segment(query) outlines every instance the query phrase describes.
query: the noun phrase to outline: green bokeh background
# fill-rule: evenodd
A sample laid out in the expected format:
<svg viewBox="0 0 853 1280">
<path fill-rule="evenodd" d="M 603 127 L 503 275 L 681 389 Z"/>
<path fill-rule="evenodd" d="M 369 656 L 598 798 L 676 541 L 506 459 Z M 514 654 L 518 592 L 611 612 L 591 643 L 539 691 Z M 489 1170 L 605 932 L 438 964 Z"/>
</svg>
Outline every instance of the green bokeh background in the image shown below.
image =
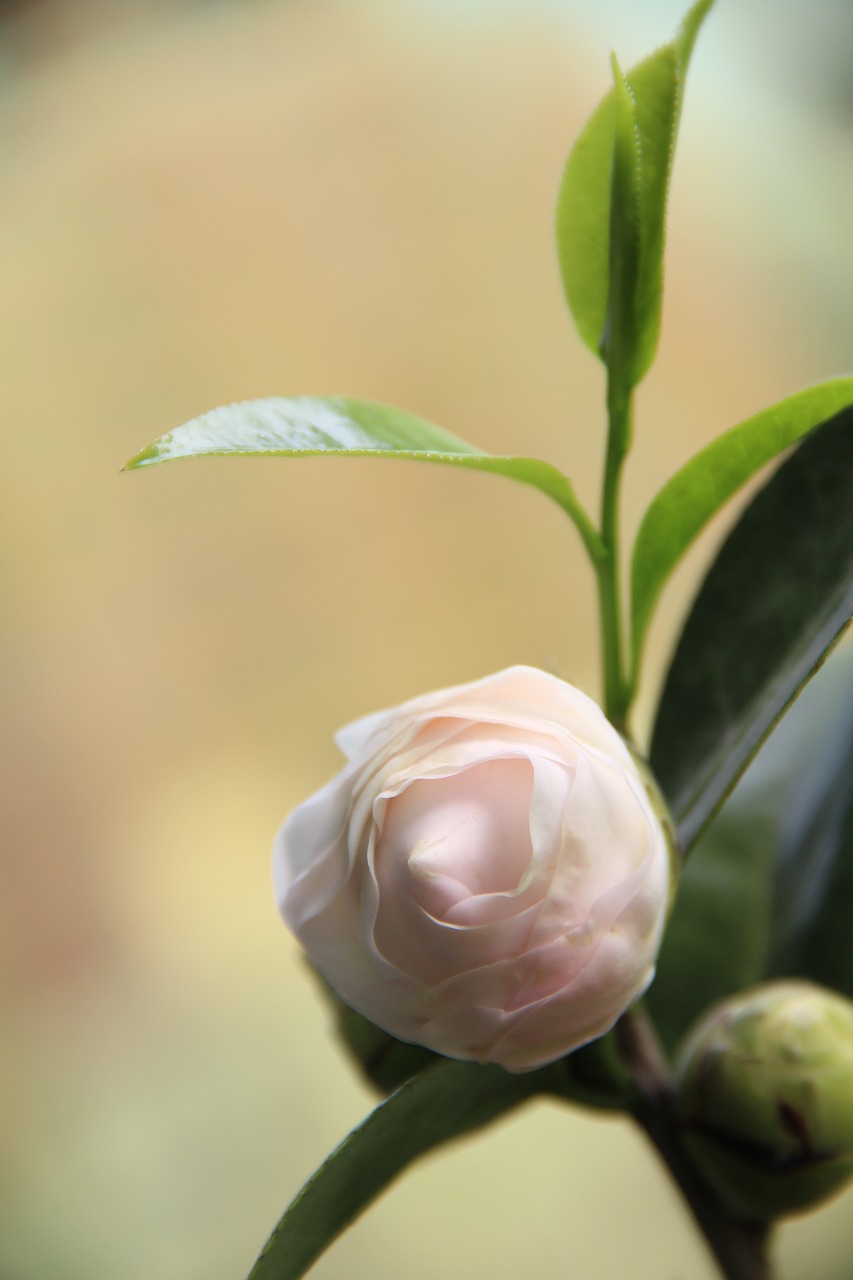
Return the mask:
<svg viewBox="0 0 853 1280">
<path fill-rule="evenodd" d="M 272 906 L 267 852 L 280 819 L 338 767 L 331 732 L 358 714 L 519 661 L 541 665 L 597 692 L 593 586 L 571 527 L 538 495 L 495 478 L 392 463 L 211 461 L 122 476 L 121 462 L 158 434 L 216 403 L 270 394 L 344 392 L 399 403 L 494 451 L 537 453 L 563 465 L 592 506 L 601 459 L 602 376 L 571 331 L 559 292 L 550 225 L 559 171 L 569 143 L 606 86 L 611 44 L 626 64 L 673 33 L 681 5 L 603 0 L 465 4 L 338 0 L 109 5 L 43 1 L 6 10 L 0 28 L 0 320 L 2 823 L 0 860 L 0 1272 L 5 1280 L 233 1280 L 244 1275 L 279 1211 L 322 1157 L 373 1103 L 332 1043 L 327 1014 Z M 719 3 L 697 48 L 675 176 L 661 359 L 639 395 L 639 435 L 626 486 L 626 529 L 667 474 L 720 429 L 804 384 L 850 368 L 853 312 L 853 92 L 848 78 L 853 27 L 845 4 Z M 317 1280 L 540 1277 L 710 1280 L 713 1270 L 664 1176 L 628 1126 L 543 1104 L 418 1167 L 317 1264 Z M 783 1231 L 783 1280 L 847 1278 L 853 1241 L 849 1200 Z M 667 647 L 710 542 L 704 541 L 675 580 L 655 629 L 640 720 L 647 720 Z"/>
</svg>

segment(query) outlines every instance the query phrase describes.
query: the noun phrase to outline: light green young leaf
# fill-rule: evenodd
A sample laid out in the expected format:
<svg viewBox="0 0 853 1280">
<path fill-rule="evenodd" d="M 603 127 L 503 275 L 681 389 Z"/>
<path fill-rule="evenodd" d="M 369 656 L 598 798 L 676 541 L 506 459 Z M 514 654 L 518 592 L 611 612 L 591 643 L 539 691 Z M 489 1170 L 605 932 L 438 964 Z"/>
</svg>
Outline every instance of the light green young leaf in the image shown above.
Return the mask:
<svg viewBox="0 0 853 1280">
<path fill-rule="evenodd" d="M 659 338 L 667 197 L 685 77 L 697 33 L 714 0 L 700 0 L 689 11 L 676 38 L 626 73 L 626 79 L 634 101 L 640 149 L 639 198 L 640 210 L 639 259 L 634 306 L 637 320 L 637 340 L 633 369 L 634 383 L 640 380 L 653 361 Z M 584 342 L 599 355 L 607 319 L 610 284 L 611 179 L 613 160 L 616 95 L 612 89 L 590 118 L 571 151 L 563 175 L 557 205 L 556 226 L 559 261 L 566 299 Z"/>
<path fill-rule="evenodd" d="M 485 1125 L 540 1091 L 542 1072 L 514 1076 L 500 1068 L 443 1060 L 412 1078 L 372 1112 L 366 1120 L 346 1138 L 305 1185 L 274 1230 L 250 1274 L 249 1280 L 300 1280 L 328 1245 L 414 1160 L 443 1143 Z"/>
<path fill-rule="evenodd" d="M 670 574 L 699 532 L 734 493 L 761 468 L 817 426 L 853 402 L 853 377 L 844 377 L 821 383 L 783 400 L 727 431 L 695 456 L 670 479 L 650 504 L 639 528 L 633 551 L 631 573 L 631 601 L 633 668 L 636 679 L 654 606 Z"/>
<path fill-rule="evenodd" d="M 605 326 L 601 341 L 601 352 L 609 371 L 609 393 L 618 403 L 625 404 L 635 381 L 634 366 L 638 343 L 637 287 L 640 268 L 641 193 L 640 188 L 641 155 L 636 113 L 632 93 L 614 55 L 612 60 L 614 79 L 614 129 L 611 180 L 608 304 Z M 626 439 L 618 441 L 619 453 L 626 453 L 630 441 Z M 616 415 L 627 422 L 627 415 Z"/>
<path fill-rule="evenodd" d="M 593 562 L 601 556 L 600 538 L 577 499 L 568 478 L 554 466 L 537 458 L 489 455 L 448 432 L 405 411 L 372 402 L 348 398 L 274 398 L 234 404 L 215 409 L 166 434 L 132 458 L 126 468 L 132 470 L 182 458 L 223 455 L 296 457 L 323 456 L 400 458 L 442 464 L 499 474 L 537 489 L 557 503 L 575 523 Z"/>
<path fill-rule="evenodd" d="M 682 848 L 686 852 L 737 781 L 758 747 L 826 656 L 853 612 L 853 405 L 817 428 L 783 463 L 743 513 L 712 566 L 691 609 L 666 678 L 654 729 L 649 759 L 676 823 Z"/>
</svg>

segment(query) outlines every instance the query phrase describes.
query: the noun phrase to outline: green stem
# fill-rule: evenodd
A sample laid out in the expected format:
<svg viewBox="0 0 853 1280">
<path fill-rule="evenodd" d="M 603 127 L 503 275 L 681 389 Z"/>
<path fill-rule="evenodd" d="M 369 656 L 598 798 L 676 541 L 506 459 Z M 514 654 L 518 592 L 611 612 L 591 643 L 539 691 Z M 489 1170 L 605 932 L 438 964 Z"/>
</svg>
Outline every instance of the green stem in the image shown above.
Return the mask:
<svg viewBox="0 0 853 1280">
<path fill-rule="evenodd" d="M 619 544 L 619 496 L 622 466 L 630 442 L 632 411 L 631 397 L 616 394 L 611 385 L 608 389 L 609 430 L 602 492 L 601 537 L 604 553 L 597 566 L 600 615 L 605 713 L 614 725 L 622 729 L 630 697 L 630 690 L 624 672 Z"/>
<path fill-rule="evenodd" d="M 699 1178 L 684 1151 L 673 1101 L 673 1089 L 669 1065 L 652 1023 L 640 1008 L 634 1008 L 616 1026 L 622 1060 L 634 1083 L 637 1092 L 631 1108 L 635 1119 L 654 1146 L 684 1198 L 726 1280 L 773 1280 L 773 1271 L 768 1253 L 769 1233 L 766 1228 L 738 1222 L 731 1217 Z"/>
</svg>

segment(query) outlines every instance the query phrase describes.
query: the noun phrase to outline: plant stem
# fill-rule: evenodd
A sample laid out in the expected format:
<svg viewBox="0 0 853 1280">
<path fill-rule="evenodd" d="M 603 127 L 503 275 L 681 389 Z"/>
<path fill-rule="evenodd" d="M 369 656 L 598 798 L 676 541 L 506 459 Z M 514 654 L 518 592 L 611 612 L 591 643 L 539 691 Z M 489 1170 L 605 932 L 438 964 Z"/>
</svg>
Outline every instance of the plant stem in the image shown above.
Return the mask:
<svg viewBox="0 0 853 1280">
<path fill-rule="evenodd" d="M 619 544 L 619 494 L 622 465 L 630 442 L 632 410 L 630 395 L 617 394 L 610 383 L 608 390 L 609 430 L 602 493 L 601 520 L 601 538 L 605 552 L 597 567 L 601 627 L 602 663 L 605 714 L 617 728 L 624 728 L 625 715 L 630 698 L 624 674 Z"/>
<path fill-rule="evenodd" d="M 763 1226 L 745 1224 L 732 1218 L 696 1174 L 683 1149 L 673 1103 L 673 1090 L 670 1069 L 652 1023 L 639 1007 L 623 1016 L 617 1027 L 622 1059 L 634 1082 L 637 1093 L 632 1109 L 634 1117 L 654 1146 L 689 1207 L 726 1280 L 774 1280 L 768 1251 L 769 1233 Z"/>
</svg>

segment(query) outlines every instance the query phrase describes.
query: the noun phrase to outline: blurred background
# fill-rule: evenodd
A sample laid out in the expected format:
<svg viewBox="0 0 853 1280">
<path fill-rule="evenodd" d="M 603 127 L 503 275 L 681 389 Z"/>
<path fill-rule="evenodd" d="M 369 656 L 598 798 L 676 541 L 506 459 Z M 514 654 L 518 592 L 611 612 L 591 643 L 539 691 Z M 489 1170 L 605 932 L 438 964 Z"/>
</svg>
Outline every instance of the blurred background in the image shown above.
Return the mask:
<svg viewBox="0 0 853 1280">
<path fill-rule="evenodd" d="M 573 334 L 559 292 L 550 222 L 567 147 L 608 84 L 610 47 L 628 64 L 674 33 L 683 0 L 195 0 L 6 0 L 0 7 L 0 498 L 2 801 L 0 861 L 0 1271 L 1 1280 L 235 1280 L 245 1274 L 284 1204 L 332 1146 L 373 1104 L 333 1044 L 328 1016 L 271 904 L 267 851 L 281 818 L 338 767 L 331 732 L 353 716 L 520 661 L 548 667 L 596 694 L 596 629 L 591 578 L 570 525 L 538 495 L 496 478 L 399 463 L 217 460 L 121 475 L 123 461 L 159 434 L 217 403 L 274 394 L 347 393 L 401 404 L 494 451 L 539 454 L 564 467 L 593 507 L 602 452 L 602 373 Z M 626 484 L 626 532 L 671 470 L 720 430 L 791 391 L 853 365 L 853 12 L 847 0 L 719 2 L 696 48 L 672 193 L 664 330 L 658 363 L 639 394 L 637 443 Z M 627 1125 L 543 1104 L 418 1167 L 316 1265 L 317 1279 L 544 1276 L 709 1280 L 714 1272 L 664 1176 Z M 851 1199 L 782 1231 L 783 1280 L 850 1277 Z M 677 575 L 655 630 L 639 723 L 647 721 L 670 641 L 710 542 Z"/>
</svg>

